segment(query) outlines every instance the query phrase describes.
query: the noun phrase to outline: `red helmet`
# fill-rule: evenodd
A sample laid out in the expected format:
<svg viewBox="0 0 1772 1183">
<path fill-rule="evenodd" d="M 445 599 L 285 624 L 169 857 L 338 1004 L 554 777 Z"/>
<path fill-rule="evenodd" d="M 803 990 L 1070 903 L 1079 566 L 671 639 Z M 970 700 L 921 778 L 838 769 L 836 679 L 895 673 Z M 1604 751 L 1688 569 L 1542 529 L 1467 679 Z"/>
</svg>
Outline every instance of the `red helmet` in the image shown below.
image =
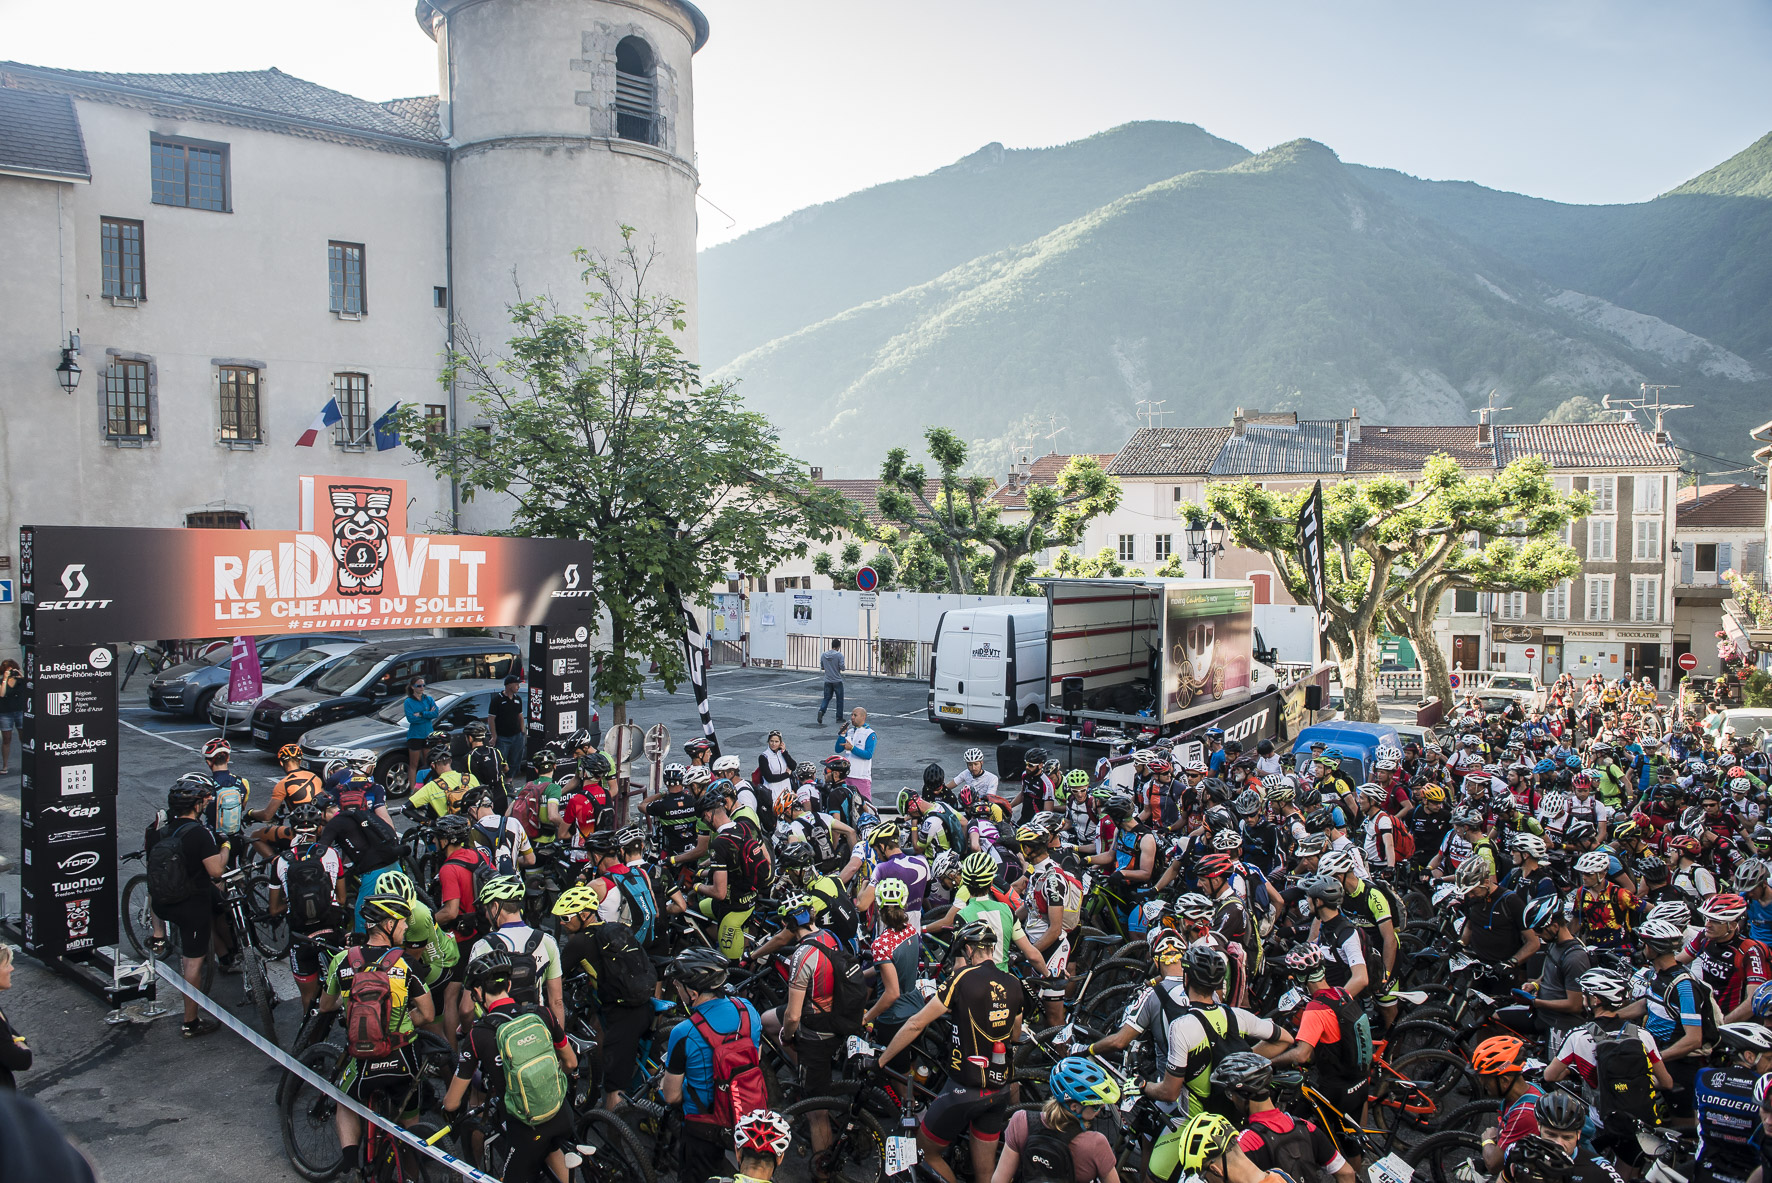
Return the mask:
<svg viewBox="0 0 1772 1183">
<path fill-rule="evenodd" d="M 1748 905 L 1744 897 L 1734 893 L 1726 893 L 1713 896 L 1700 907 L 1699 912 L 1705 920 L 1727 923 L 1737 922 L 1746 914 Z"/>
<path fill-rule="evenodd" d="M 1215 853 L 1202 857 L 1197 864 L 1198 874 L 1203 877 L 1222 878 L 1227 877 L 1231 872 L 1235 862 L 1229 855 L 1221 853 Z"/>
<path fill-rule="evenodd" d="M 1690 855 L 1697 855 L 1701 850 L 1701 845 L 1697 839 L 1689 835 L 1681 834 L 1668 839 L 1666 844 L 1668 849 L 1675 850 Z"/>
<path fill-rule="evenodd" d="M 1167 759 L 1156 758 L 1148 761 L 1147 770 L 1153 775 L 1173 772 L 1173 766 Z"/>
<path fill-rule="evenodd" d="M 229 756 L 231 752 L 231 746 L 225 738 L 215 738 L 206 742 L 202 748 L 202 755 L 207 760 Z"/>
</svg>

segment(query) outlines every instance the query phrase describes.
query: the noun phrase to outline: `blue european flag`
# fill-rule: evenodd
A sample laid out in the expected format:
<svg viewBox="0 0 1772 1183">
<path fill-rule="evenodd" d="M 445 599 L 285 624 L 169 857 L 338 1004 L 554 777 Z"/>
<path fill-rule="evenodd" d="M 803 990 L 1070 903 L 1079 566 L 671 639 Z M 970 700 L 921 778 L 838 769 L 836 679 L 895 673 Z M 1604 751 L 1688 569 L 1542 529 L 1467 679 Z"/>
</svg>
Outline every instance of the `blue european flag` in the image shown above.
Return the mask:
<svg viewBox="0 0 1772 1183">
<path fill-rule="evenodd" d="M 393 422 L 400 405 L 396 403 L 391 405 L 373 425 L 375 443 L 378 451 L 385 451 L 399 446 L 400 441 Z"/>
</svg>

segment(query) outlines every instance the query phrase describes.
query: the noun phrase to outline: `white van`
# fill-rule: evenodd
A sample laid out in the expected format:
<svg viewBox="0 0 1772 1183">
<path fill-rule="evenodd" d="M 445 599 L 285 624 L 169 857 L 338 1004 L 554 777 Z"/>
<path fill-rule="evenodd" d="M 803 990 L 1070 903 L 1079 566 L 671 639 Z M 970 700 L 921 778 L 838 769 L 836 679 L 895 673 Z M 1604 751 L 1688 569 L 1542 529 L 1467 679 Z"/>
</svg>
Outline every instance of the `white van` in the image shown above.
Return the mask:
<svg viewBox="0 0 1772 1183">
<path fill-rule="evenodd" d="M 937 625 L 931 664 L 928 718 L 952 735 L 964 726 L 995 728 L 1038 718 L 1045 705 L 1047 672 L 1047 608 L 1043 603 L 954 609 L 944 612 Z"/>
</svg>

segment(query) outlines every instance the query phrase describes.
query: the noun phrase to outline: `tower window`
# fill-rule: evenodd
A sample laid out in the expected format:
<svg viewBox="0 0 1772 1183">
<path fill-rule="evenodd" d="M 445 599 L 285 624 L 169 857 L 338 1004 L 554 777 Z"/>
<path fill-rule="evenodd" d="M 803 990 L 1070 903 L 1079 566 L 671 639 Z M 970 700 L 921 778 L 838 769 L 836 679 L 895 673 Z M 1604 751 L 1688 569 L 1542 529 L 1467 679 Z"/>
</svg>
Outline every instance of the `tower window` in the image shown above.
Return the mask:
<svg viewBox="0 0 1772 1183">
<path fill-rule="evenodd" d="M 616 47 L 616 94 L 615 101 L 616 133 L 621 138 L 651 144 L 658 143 L 657 83 L 655 55 L 650 45 L 640 37 L 630 36 L 621 40 Z"/>
</svg>

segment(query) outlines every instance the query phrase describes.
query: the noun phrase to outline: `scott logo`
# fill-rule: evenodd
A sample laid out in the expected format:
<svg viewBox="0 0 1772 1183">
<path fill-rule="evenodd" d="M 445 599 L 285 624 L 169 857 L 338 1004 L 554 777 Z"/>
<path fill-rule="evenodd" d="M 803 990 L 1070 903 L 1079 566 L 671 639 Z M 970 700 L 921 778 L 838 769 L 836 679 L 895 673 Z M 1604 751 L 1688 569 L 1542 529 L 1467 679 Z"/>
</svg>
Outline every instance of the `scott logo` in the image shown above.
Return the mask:
<svg viewBox="0 0 1772 1183">
<path fill-rule="evenodd" d="M 579 569 L 578 564 L 574 563 L 568 565 L 564 571 L 564 576 L 565 584 L 568 589 L 576 589 L 579 585 Z"/>
<path fill-rule="evenodd" d="M 62 571 L 61 581 L 69 597 L 75 599 L 83 598 L 88 589 L 89 584 L 84 572 L 84 564 L 71 564 Z"/>
<path fill-rule="evenodd" d="M 593 592 L 589 589 L 579 589 L 581 580 L 579 564 L 571 563 L 564 568 L 563 573 L 564 589 L 551 591 L 550 598 L 584 598 L 593 596 Z"/>
<path fill-rule="evenodd" d="M 60 861 L 57 867 L 62 871 L 76 875 L 82 874 L 96 866 L 100 860 L 100 855 L 94 851 L 82 851 Z"/>
<path fill-rule="evenodd" d="M 383 585 L 383 568 L 389 552 L 389 533 L 388 516 L 392 499 L 392 487 L 336 486 L 329 491 L 334 514 L 332 551 L 337 562 L 337 588 L 343 596 L 380 595 Z"/>
<path fill-rule="evenodd" d="M 90 584 L 84 572 L 84 564 L 69 564 L 62 572 L 61 581 L 68 598 L 58 601 L 39 602 L 36 606 L 39 611 L 69 611 L 83 609 L 101 609 L 109 606 L 112 601 L 108 599 L 98 599 L 88 600 L 84 598 Z"/>
<path fill-rule="evenodd" d="M 1226 729 L 1224 739 L 1228 740 L 1235 739 L 1239 741 L 1257 733 L 1261 729 L 1267 718 L 1269 713 L 1266 708 Z"/>
</svg>

